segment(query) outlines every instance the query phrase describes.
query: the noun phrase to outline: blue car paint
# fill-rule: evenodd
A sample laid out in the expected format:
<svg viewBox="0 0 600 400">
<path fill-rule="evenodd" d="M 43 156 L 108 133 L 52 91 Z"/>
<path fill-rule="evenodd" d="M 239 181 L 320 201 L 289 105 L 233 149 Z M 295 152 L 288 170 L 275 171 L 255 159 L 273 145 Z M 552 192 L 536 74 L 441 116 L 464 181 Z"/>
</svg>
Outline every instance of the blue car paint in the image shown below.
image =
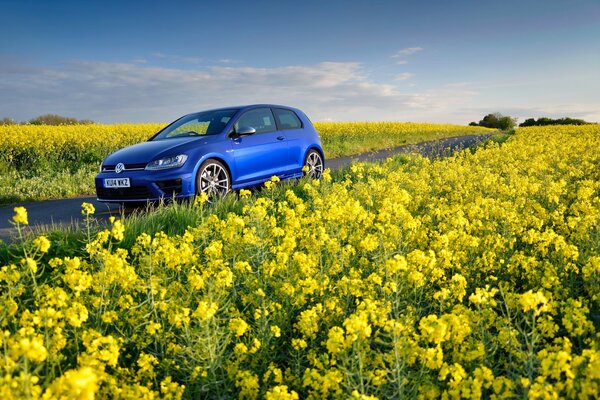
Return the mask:
<svg viewBox="0 0 600 400">
<path fill-rule="evenodd" d="M 182 167 L 155 171 L 149 170 L 126 170 L 118 174 L 113 171 L 103 171 L 96 176 L 95 180 L 99 201 L 108 202 L 127 202 L 154 201 L 164 198 L 173 198 L 173 194 L 161 190 L 159 183 L 181 179 L 181 191 L 174 197 L 180 199 L 193 197 L 196 193 L 196 177 L 203 162 L 209 159 L 218 159 L 225 165 L 231 174 L 231 188 L 235 190 L 260 184 L 275 175 L 283 179 L 297 178 L 303 176 L 302 168 L 307 154 L 312 148 L 319 151 L 324 161 L 323 152 L 318 134 L 310 121 L 302 111 L 286 106 L 262 104 L 248 106 L 223 108 L 218 110 L 239 109 L 219 134 L 194 137 L 173 138 L 153 141 L 142 142 L 119 150 L 107 156 L 102 165 L 113 166 L 119 163 L 142 165 L 161 158 L 185 154 L 189 157 Z M 279 130 L 273 132 L 230 138 L 228 134 L 240 116 L 245 112 L 257 108 L 280 108 L 293 111 L 302 123 L 302 128 Z M 102 191 L 105 178 L 130 178 L 130 187 L 147 190 L 146 195 L 138 197 L 131 193 L 118 198 L 119 194 L 103 197 Z"/>
</svg>

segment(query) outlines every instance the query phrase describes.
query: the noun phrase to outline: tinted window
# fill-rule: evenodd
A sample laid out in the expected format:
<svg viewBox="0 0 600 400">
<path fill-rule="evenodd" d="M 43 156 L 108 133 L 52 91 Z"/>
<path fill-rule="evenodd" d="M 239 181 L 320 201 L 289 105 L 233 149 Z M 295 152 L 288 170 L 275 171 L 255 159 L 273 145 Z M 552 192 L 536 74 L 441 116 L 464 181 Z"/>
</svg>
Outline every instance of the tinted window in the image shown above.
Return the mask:
<svg viewBox="0 0 600 400">
<path fill-rule="evenodd" d="M 230 110 L 220 110 L 203 112 L 186 116 L 176 121 L 167 127 L 151 140 L 159 140 L 172 138 L 190 136 L 211 135 L 220 134 L 230 120 L 238 110 L 232 109 Z"/>
<path fill-rule="evenodd" d="M 237 121 L 234 125 L 236 131 L 241 127 L 253 127 L 256 131 L 258 133 L 272 132 L 277 130 L 271 110 L 268 108 L 258 108 L 245 112 Z"/>
<path fill-rule="evenodd" d="M 281 130 L 288 129 L 297 129 L 302 128 L 302 123 L 298 117 L 293 111 L 285 109 L 279 109 L 275 108 L 273 110 L 276 117 Z"/>
</svg>

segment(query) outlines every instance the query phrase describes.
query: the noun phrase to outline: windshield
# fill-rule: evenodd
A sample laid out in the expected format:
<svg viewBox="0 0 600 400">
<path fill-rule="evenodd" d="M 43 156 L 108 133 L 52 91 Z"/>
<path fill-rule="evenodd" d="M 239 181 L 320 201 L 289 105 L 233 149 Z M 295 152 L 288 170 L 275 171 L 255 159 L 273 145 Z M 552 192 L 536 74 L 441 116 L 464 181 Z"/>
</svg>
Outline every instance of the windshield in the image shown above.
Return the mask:
<svg viewBox="0 0 600 400">
<path fill-rule="evenodd" d="M 227 124 L 237 112 L 237 109 L 229 109 L 225 110 L 219 110 L 203 112 L 186 116 L 181 118 L 165 128 L 155 136 L 152 140 L 161 140 L 173 138 L 195 136 L 215 135 L 221 133 Z"/>
</svg>

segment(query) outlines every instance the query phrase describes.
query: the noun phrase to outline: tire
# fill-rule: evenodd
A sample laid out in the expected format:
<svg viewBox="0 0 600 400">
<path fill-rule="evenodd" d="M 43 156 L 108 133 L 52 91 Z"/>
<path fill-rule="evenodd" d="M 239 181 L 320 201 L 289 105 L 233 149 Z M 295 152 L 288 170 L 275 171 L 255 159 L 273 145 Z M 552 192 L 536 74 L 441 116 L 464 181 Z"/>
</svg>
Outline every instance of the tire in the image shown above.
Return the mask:
<svg viewBox="0 0 600 400">
<path fill-rule="evenodd" d="M 315 149 L 312 149 L 307 153 L 304 164 L 304 167 L 308 167 L 308 171 L 304 171 L 307 168 L 303 168 L 304 174 L 306 176 L 310 177 L 314 179 L 318 179 L 322 176 L 324 164 L 322 155 Z"/>
<path fill-rule="evenodd" d="M 226 166 L 221 162 L 215 159 L 209 159 L 204 161 L 200 167 L 196 179 L 196 196 L 202 193 L 206 193 L 209 201 L 213 201 L 227 194 L 231 189 L 231 176 Z"/>
</svg>

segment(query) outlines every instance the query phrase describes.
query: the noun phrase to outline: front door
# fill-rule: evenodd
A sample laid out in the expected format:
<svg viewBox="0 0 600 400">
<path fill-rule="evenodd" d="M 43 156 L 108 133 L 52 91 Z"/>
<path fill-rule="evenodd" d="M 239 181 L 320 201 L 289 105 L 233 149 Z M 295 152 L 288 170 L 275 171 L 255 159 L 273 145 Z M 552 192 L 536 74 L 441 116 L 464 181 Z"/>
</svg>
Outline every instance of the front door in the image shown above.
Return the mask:
<svg viewBox="0 0 600 400">
<path fill-rule="evenodd" d="M 236 184 L 242 184 L 269 178 L 274 175 L 281 175 L 289 164 L 290 155 L 284 133 L 277 131 L 276 123 L 270 108 L 257 108 L 248 111 L 241 115 L 234 125 L 236 132 L 241 127 L 251 127 L 255 129 L 256 133 L 239 137 L 232 137 L 232 146 L 237 175 Z"/>
</svg>

